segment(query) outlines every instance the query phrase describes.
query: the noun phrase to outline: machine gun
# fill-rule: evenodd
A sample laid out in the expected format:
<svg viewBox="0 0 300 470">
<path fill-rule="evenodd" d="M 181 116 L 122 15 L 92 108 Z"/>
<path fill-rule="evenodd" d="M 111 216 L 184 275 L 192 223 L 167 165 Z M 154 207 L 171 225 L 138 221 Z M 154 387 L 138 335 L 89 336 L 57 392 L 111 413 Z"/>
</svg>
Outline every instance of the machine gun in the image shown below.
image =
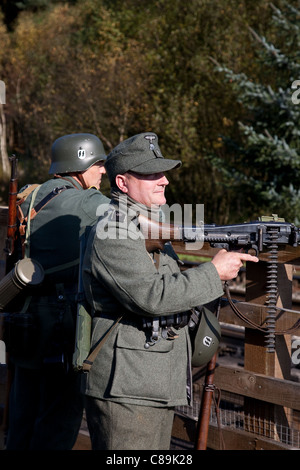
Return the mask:
<svg viewBox="0 0 300 470">
<path fill-rule="evenodd" d="M 275 335 L 276 307 L 278 291 L 278 252 L 288 246 L 297 247 L 300 245 L 300 229 L 293 224 L 286 222 L 275 214 L 271 217 L 262 217 L 258 220 L 246 223 L 227 225 L 204 224 L 198 227 L 194 226 L 176 225 L 161 223 L 147 219 L 144 215 L 139 215 L 139 227 L 145 238 L 146 248 L 150 253 L 163 248 L 164 243 L 168 241 L 181 241 L 189 244 L 198 242 L 207 243 L 212 247 L 232 251 L 244 250 L 245 251 L 254 250 L 256 256 L 263 252 L 267 252 L 267 315 L 265 320 L 266 344 L 267 352 L 275 352 Z"/>
<path fill-rule="evenodd" d="M 271 217 L 262 217 L 258 220 L 240 224 L 225 225 L 207 224 L 196 226 L 176 225 L 161 223 L 147 219 L 144 215 L 139 215 L 139 226 L 145 238 L 146 248 L 150 252 L 163 248 L 164 243 L 168 241 L 180 241 L 185 243 L 208 242 L 211 247 L 219 248 L 223 248 L 229 251 L 236 251 L 242 249 L 246 251 L 253 249 L 256 255 L 265 250 L 271 249 L 274 244 L 282 247 L 289 245 L 295 247 L 300 245 L 300 229 L 293 224 L 286 222 L 275 215 Z"/>
<path fill-rule="evenodd" d="M 211 247 L 233 251 L 242 250 L 246 251 L 254 250 L 256 257 L 266 251 L 267 267 L 267 281 L 266 285 L 267 303 L 267 314 L 265 320 L 266 327 L 261 329 L 265 332 L 267 352 L 275 353 L 275 330 L 278 288 L 278 258 L 279 250 L 286 250 L 290 247 L 298 247 L 300 243 L 300 229 L 293 224 L 288 223 L 274 215 L 270 217 L 262 217 L 258 220 L 247 223 L 227 225 L 205 225 L 197 227 L 162 224 L 149 220 L 140 214 L 139 219 L 139 227 L 144 236 L 147 250 L 151 252 L 161 249 L 166 241 L 180 241 L 193 246 L 197 242 L 208 243 Z M 207 366 L 198 424 L 197 438 L 195 444 L 195 450 L 205 450 L 207 445 L 210 412 L 213 395 L 215 391 L 214 380 L 214 375 L 217 357 L 217 352 Z M 228 286 L 225 285 L 226 294 L 235 313 L 240 314 L 239 310 L 230 301 L 228 294 Z M 293 326 L 299 328 L 299 321 Z"/>
</svg>

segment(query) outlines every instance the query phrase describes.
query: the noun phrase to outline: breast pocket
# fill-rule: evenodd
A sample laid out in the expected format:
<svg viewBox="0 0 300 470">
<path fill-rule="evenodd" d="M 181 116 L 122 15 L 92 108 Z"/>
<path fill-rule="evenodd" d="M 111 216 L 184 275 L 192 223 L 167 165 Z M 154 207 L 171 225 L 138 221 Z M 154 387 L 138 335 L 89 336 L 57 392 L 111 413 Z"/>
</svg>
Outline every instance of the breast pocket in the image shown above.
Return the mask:
<svg viewBox="0 0 300 470">
<path fill-rule="evenodd" d="M 134 329 L 124 327 L 119 330 L 116 343 L 115 356 L 115 372 L 111 388 L 111 396 L 128 398 L 140 400 L 148 400 L 168 403 L 171 395 L 170 385 L 171 371 L 171 361 L 170 357 L 173 349 L 173 342 L 161 339 L 147 350 L 144 346 L 146 339 L 145 332 Z"/>
</svg>

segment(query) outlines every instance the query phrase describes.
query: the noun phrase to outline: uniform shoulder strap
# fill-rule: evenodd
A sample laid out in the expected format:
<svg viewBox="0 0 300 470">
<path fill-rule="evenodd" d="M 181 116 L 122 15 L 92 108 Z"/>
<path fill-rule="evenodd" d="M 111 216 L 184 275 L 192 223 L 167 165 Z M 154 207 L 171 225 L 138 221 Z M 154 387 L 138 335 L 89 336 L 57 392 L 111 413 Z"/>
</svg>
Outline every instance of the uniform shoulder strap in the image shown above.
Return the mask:
<svg viewBox="0 0 300 470">
<path fill-rule="evenodd" d="M 38 184 L 27 184 L 26 186 L 22 188 L 22 189 L 17 195 L 17 205 L 20 206 L 27 198 L 31 193 L 33 191 L 39 186 L 41 186 Z"/>
</svg>

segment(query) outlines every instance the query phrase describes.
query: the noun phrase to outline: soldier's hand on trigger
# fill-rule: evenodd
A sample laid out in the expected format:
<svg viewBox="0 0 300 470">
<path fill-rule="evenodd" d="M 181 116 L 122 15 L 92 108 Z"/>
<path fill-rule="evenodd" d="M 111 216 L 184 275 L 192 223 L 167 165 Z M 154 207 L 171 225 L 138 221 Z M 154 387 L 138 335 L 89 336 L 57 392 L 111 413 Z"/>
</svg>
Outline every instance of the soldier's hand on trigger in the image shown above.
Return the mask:
<svg viewBox="0 0 300 470">
<path fill-rule="evenodd" d="M 257 262 L 260 260 L 255 256 L 249 254 L 237 252 L 228 252 L 224 249 L 221 249 L 214 257 L 212 261 L 216 268 L 221 280 L 224 281 L 233 279 L 237 276 L 240 269 L 243 265 L 243 262 L 248 261 Z"/>
</svg>

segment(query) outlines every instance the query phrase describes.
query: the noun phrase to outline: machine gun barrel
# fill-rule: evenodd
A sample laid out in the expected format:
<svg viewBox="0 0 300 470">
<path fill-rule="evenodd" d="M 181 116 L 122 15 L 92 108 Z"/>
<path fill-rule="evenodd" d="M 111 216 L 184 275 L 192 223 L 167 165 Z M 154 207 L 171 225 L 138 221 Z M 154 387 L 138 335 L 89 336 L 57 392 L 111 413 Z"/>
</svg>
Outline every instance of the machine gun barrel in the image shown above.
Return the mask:
<svg viewBox="0 0 300 470">
<path fill-rule="evenodd" d="M 268 222 L 254 221 L 249 223 L 226 225 L 222 226 L 214 225 L 203 225 L 203 235 L 200 234 L 200 239 L 214 247 L 224 248 L 230 250 L 244 248 L 245 250 L 254 249 L 257 253 L 262 252 L 264 248 L 272 244 L 272 234 L 274 230 L 277 232 L 277 245 L 284 245 L 299 246 L 300 234 L 299 229 L 292 224 L 285 222 Z M 189 229 L 183 226 L 183 237 L 184 241 L 188 242 L 192 241 L 192 235 L 195 228 Z"/>
</svg>

